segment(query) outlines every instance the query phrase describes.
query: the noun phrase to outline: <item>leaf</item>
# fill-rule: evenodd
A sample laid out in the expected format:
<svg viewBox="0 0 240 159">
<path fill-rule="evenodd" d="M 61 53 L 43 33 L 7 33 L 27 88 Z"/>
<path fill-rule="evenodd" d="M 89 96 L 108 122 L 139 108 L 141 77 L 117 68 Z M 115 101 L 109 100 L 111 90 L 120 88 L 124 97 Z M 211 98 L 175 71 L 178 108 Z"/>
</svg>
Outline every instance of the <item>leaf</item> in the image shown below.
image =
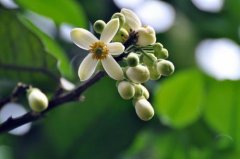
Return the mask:
<svg viewBox="0 0 240 159">
<path fill-rule="evenodd" d="M 58 65 L 57 65 L 59 70 L 63 76 L 71 80 L 75 79 L 74 78 L 74 72 L 71 64 L 70 63 L 68 58 L 62 49 L 58 46 L 56 42 L 44 33 L 42 32 L 28 20 L 24 17 L 19 15 L 19 18 L 24 25 L 30 30 L 36 34 L 41 40 L 44 45 L 45 49 L 45 51 L 55 57 L 58 61 Z"/>
<path fill-rule="evenodd" d="M 87 25 L 86 15 L 85 14 L 82 8 L 79 3 L 74 2 L 76 1 L 70 0 L 34 0 L 34 2 L 29 2 L 29 0 L 16 0 L 17 3 L 22 7 L 26 9 L 28 9 L 40 14 L 48 17 L 52 19 L 59 24 L 62 23 L 67 23 L 75 25 L 81 27 L 86 27 Z"/>
<path fill-rule="evenodd" d="M 233 141 L 237 146 L 238 150 L 240 150 L 240 95 L 240 82 L 238 81 L 232 82 L 234 81 L 213 81 L 210 86 L 209 91 L 206 97 L 204 111 L 204 118 L 205 120 L 210 126 L 213 129 L 220 135 L 217 136 L 221 137 L 221 136 Z"/>
<path fill-rule="evenodd" d="M 114 81 L 105 78 L 92 87 L 84 94 L 86 98 L 83 102 L 76 102 L 67 104 L 62 107 L 58 108 L 58 110 L 51 113 L 45 120 L 44 130 L 47 135 L 46 140 L 50 141 L 53 146 L 48 148 L 53 152 L 58 152 L 54 158 L 68 158 L 75 159 L 83 157 L 88 159 L 113 158 L 128 145 L 133 138 L 136 132 L 140 127 L 140 121 L 137 117 L 131 102 L 122 100 L 117 92 Z M 108 147 L 108 151 L 106 151 L 106 145 L 112 145 Z"/>
<path fill-rule="evenodd" d="M 203 97 L 203 82 L 202 75 L 196 70 L 186 70 L 188 71 L 183 71 L 175 74 L 171 77 L 158 86 L 155 92 L 154 100 L 154 104 L 157 114 L 162 121 L 166 124 L 176 128 L 182 128 L 187 126 L 194 122 L 199 118 L 201 111 L 201 104 Z"/>
<path fill-rule="evenodd" d="M 55 84 L 58 79 L 59 73 L 57 69 L 57 60 L 51 55 L 46 52 L 44 45 L 40 39 L 31 31 L 23 25 L 16 15 L 16 12 L 12 11 L 0 10 L 0 41 L 1 45 L 0 50 L 0 78 L 8 80 L 12 80 L 35 84 L 39 83 L 43 84 L 47 82 L 50 83 L 54 81 Z"/>
</svg>

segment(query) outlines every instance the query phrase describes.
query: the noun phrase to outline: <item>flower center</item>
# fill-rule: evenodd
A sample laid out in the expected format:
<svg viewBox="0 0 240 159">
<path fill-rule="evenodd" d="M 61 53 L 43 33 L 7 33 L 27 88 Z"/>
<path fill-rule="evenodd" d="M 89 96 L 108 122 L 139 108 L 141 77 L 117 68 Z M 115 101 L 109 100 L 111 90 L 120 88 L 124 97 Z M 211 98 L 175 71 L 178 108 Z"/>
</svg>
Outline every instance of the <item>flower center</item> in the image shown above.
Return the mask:
<svg viewBox="0 0 240 159">
<path fill-rule="evenodd" d="M 105 59 L 109 52 L 109 51 L 106 44 L 103 42 L 99 41 L 94 43 L 90 46 L 90 53 L 93 53 L 93 58 L 99 60 Z"/>
</svg>

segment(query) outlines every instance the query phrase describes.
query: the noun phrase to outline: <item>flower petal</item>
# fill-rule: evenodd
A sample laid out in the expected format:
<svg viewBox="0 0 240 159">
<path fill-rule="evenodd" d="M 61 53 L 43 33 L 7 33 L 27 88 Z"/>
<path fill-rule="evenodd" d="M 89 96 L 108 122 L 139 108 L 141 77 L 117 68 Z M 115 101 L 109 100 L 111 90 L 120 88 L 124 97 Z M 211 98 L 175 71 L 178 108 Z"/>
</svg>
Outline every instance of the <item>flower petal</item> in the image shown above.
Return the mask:
<svg viewBox="0 0 240 159">
<path fill-rule="evenodd" d="M 121 8 L 121 13 L 125 16 L 126 20 L 126 24 L 133 30 L 137 30 L 138 28 L 142 26 L 141 22 L 137 15 L 132 11 L 128 9 L 124 8 L 122 10 Z"/>
<path fill-rule="evenodd" d="M 119 19 L 117 18 L 113 18 L 115 19 L 111 19 L 106 25 L 101 35 L 100 40 L 106 43 L 109 43 L 113 38 L 117 32 L 119 28 Z"/>
<path fill-rule="evenodd" d="M 80 28 L 74 28 L 76 29 L 72 29 L 71 33 L 70 33 L 72 41 L 78 46 L 83 49 L 87 50 L 91 47 L 88 47 L 93 43 L 99 40 L 90 32 L 84 29 Z"/>
<path fill-rule="evenodd" d="M 123 52 L 125 48 L 123 44 L 119 42 L 115 42 L 107 44 L 107 46 L 109 50 L 109 52 L 113 55 L 118 55 L 122 53 L 123 53 Z"/>
<path fill-rule="evenodd" d="M 81 81 L 84 81 L 90 78 L 91 75 L 93 74 L 98 63 L 98 60 L 93 59 L 92 55 L 93 54 L 89 53 L 82 62 L 79 67 L 78 72 L 79 77 Z"/>
<path fill-rule="evenodd" d="M 124 77 L 122 69 L 120 66 L 114 59 L 111 55 L 109 55 L 104 59 L 102 60 L 102 64 L 105 70 L 110 77 L 116 80 L 122 80 Z"/>
</svg>

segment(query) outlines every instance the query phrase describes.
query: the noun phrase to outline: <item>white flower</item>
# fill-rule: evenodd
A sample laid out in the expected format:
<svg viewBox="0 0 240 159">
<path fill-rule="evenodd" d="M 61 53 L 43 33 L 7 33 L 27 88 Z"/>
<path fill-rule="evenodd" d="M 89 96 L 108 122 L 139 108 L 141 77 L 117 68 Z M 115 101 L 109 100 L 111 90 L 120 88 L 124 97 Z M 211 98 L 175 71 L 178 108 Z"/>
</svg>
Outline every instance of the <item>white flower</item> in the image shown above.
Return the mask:
<svg viewBox="0 0 240 159">
<path fill-rule="evenodd" d="M 81 28 L 76 28 L 71 31 L 71 38 L 74 43 L 81 48 L 89 51 L 90 52 L 82 62 L 79 67 L 78 74 L 81 81 L 85 81 L 85 80 L 89 79 L 94 72 L 99 61 L 102 63 L 103 67 L 107 73 L 110 77 L 116 80 L 122 80 L 124 77 L 122 69 L 112 56 L 113 55 L 120 55 L 124 50 L 125 49 L 122 43 L 116 42 L 109 43 L 113 38 L 117 32 L 119 28 L 119 20 L 117 19 L 111 19 L 106 25 L 100 37 L 99 41 L 93 34 L 86 30 Z"/>
<path fill-rule="evenodd" d="M 126 29 L 131 32 L 133 31 L 137 33 L 138 37 L 137 39 L 137 43 L 136 44 L 141 46 L 145 46 L 153 44 L 156 42 L 156 37 L 155 30 L 150 26 L 142 26 L 142 24 L 140 20 L 136 14 L 132 11 L 128 9 L 123 8 L 121 11 L 121 13 L 125 16 L 126 20 L 125 25 Z"/>
</svg>

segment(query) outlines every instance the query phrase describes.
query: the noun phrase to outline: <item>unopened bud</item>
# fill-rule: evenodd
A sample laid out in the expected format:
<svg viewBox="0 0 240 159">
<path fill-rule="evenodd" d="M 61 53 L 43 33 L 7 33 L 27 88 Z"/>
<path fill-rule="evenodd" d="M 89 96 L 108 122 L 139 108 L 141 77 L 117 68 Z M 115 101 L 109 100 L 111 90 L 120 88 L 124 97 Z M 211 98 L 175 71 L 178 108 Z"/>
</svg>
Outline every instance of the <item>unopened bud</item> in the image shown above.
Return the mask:
<svg viewBox="0 0 240 159">
<path fill-rule="evenodd" d="M 138 65 L 134 67 L 129 67 L 126 72 L 127 77 L 133 82 L 138 83 L 143 83 L 149 80 L 150 76 L 149 70 L 148 70 L 146 66 L 140 65 Z"/>
<path fill-rule="evenodd" d="M 156 66 L 156 62 L 153 66 L 148 66 L 148 67 L 150 74 L 150 79 L 152 80 L 156 80 L 160 79 L 161 75 L 157 70 Z"/>
<path fill-rule="evenodd" d="M 120 25 L 119 26 L 120 28 L 124 25 L 126 20 L 125 21 L 125 16 L 121 13 L 116 13 L 112 15 L 111 19 L 118 18 L 119 20 Z"/>
<path fill-rule="evenodd" d="M 165 60 L 160 60 L 157 64 L 157 69 L 158 73 L 163 74 L 161 75 L 167 76 L 171 75 L 174 71 L 175 68 L 174 67 L 173 63 L 169 61 Z"/>
<path fill-rule="evenodd" d="M 138 99 L 135 103 L 135 109 L 138 116 L 141 120 L 147 121 L 151 119 L 154 115 L 154 110 L 152 106 L 146 99 L 142 98 Z"/>
<path fill-rule="evenodd" d="M 45 94 L 40 91 L 39 89 L 35 88 L 31 88 L 28 93 L 28 101 L 31 109 L 35 112 L 41 112 L 46 109 L 47 109 L 48 105 L 48 100 Z"/>
<path fill-rule="evenodd" d="M 129 34 L 126 29 L 122 28 L 120 28 L 114 37 L 112 41 L 116 42 L 120 42 L 123 43 L 128 39 L 129 35 Z"/>
<path fill-rule="evenodd" d="M 130 53 L 127 57 L 127 62 L 128 66 L 133 67 L 137 66 L 139 63 L 139 56 L 135 53 L 131 52 L 133 53 Z"/>
<path fill-rule="evenodd" d="M 149 94 L 149 90 L 148 92 L 147 88 L 140 84 L 140 86 L 143 92 L 143 96 L 147 99 L 148 99 L 150 95 Z"/>
<path fill-rule="evenodd" d="M 163 45 L 161 43 L 157 42 L 158 43 L 153 44 L 153 48 L 155 52 L 161 51 L 163 49 Z"/>
<path fill-rule="evenodd" d="M 137 40 L 137 45 L 141 46 L 145 46 L 150 45 L 156 42 L 156 36 L 155 32 L 153 28 L 149 26 L 145 26 L 147 27 L 142 27 L 137 30 L 138 39 Z"/>
<path fill-rule="evenodd" d="M 157 59 L 154 54 L 150 53 L 147 53 L 143 55 L 143 63 L 148 66 L 152 66 L 155 62 Z"/>
<path fill-rule="evenodd" d="M 167 59 L 169 55 L 168 54 L 168 50 L 164 48 L 160 49 L 162 50 L 154 50 L 154 55 L 159 59 Z"/>
<path fill-rule="evenodd" d="M 127 100 L 132 98 L 134 96 L 135 92 L 135 90 L 134 85 L 127 81 L 121 81 L 120 83 L 119 81 L 118 87 L 118 91 L 120 95 L 122 98 Z"/>
<path fill-rule="evenodd" d="M 101 34 L 106 25 L 106 23 L 102 20 L 98 20 L 94 23 L 93 27 L 95 31 L 96 32 L 100 34 Z"/>
</svg>

